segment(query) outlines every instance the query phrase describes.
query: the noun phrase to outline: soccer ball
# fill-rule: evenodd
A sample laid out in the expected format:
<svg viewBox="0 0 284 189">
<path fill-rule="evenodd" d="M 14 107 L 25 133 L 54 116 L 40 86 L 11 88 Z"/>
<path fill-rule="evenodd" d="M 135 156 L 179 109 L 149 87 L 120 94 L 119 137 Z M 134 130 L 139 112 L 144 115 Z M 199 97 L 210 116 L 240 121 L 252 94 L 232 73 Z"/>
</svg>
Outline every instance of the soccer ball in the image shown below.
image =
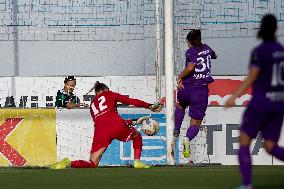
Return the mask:
<svg viewBox="0 0 284 189">
<path fill-rule="evenodd" d="M 142 130 L 146 135 L 151 136 L 155 135 L 159 130 L 159 123 L 155 120 L 151 118 L 148 119 L 143 121 L 142 124 Z"/>
</svg>

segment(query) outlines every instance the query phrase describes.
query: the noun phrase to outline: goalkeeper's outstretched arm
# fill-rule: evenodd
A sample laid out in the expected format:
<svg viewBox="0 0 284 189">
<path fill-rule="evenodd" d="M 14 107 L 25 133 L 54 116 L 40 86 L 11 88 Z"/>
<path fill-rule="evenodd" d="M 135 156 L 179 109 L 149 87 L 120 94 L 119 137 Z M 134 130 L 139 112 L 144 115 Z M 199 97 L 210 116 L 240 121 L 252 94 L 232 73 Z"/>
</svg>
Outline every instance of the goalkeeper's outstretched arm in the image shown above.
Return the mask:
<svg viewBox="0 0 284 189">
<path fill-rule="evenodd" d="M 129 96 L 121 95 L 122 94 L 112 92 L 115 97 L 115 100 L 116 98 L 117 102 L 120 102 L 124 104 L 131 105 L 132 105 L 136 107 L 143 107 L 147 109 L 149 109 L 154 112 L 160 112 L 162 108 L 162 105 L 158 102 L 157 102 L 153 104 L 148 103 L 144 101 L 137 99 L 127 97 Z"/>
<path fill-rule="evenodd" d="M 117 102 L 120 102 L 124 104 L 136 106 L 134 107 L 141 107 L 148 108 L 152 105 L 144 101 L 137 99 L 127 97 L 129 96 L 122 95 L 118 93 L 114 93 L 113 91 L 113 95 L 114 95 Z"/>
</svg>

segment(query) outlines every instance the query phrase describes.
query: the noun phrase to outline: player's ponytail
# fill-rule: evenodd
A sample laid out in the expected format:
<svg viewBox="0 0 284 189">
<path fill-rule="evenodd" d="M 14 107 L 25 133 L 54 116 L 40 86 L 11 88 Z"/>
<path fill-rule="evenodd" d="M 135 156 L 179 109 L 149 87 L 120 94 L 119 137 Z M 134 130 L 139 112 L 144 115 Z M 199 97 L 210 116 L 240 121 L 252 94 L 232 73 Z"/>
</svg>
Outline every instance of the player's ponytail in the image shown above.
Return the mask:
<svg viewBox="0 0 284 189">
<path fill-rule="evenodd" d="M 95 88 L 99 86 L 100 82 L 99 84 L 99 81 L 96 81 L 95 86 Z"/>
<path fill-rule="evenodd" d="M 260 29 L 257 36 L 258 38 L 263 40 L 266 41 L 274 41 L 276 40 L 275 33 L 277 29 L 277 21 L 275 16 L 271 14 L 266 14 L 262 19 Z"/>
<path fill-rule="evenodd" d="M 201 39 L 201 30 L 193 30 L 189 32 L 186 38 L 188 42 L 189 41 L 190 42 L 192 46 L 198 47 L 202 46 Z"/>
<path fill-rule="evenodd" d="M 95 84 L 94 89 L 95 89 L 95 93 L 96 93 L 110 89 L 108 87 L 108 86 L 103 83 L 100 83 L 98 80 Z"/>
</svg>

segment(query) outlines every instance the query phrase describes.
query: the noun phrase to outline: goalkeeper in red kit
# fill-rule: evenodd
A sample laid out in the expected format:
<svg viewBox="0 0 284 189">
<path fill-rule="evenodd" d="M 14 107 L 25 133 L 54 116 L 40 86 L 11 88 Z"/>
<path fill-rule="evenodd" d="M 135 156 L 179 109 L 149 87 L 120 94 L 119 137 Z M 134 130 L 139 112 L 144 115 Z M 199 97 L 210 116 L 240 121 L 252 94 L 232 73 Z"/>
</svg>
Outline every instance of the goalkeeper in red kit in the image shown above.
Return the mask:
<svg viewBox="0 0 284 189">
<path fill-rule="evenodd" d="M 132 140 L 133 142 L 134 155 L 134 159 L 133 168 L 149 168 L 149 166 L 140 161 L 140 159 L 142 148 L 142 139 L 141 135 L 132 125 L 140 124 L 144 120 L 149 118 L 147 117 L 142 117 L 136 120 L 123 120 L 119 115 L 117 111 L 117 103 L 121 103 L 138 107 L 143 107 L 152 111 L 157 112 L 161 111 L 162 106 L 158 103 L 150 104 L 146 102 L 136 99 L 130 98 L 124 95 L 110 91 L 108 87 L 104 84 L 96 81 L 94 88 L 96 95 L 90 106 L 90 112 L 94 122 L 94 133 L 90 159 L 89 161 L 80 160 L 72 161 L 66 158 L 56 163 L 49 168 L 54 169 L 62 169 L 67 167 L 82 168 L 93 168 L 97 167 L 103 154 L 114 139 L 125 142 Z"/>
</svg>

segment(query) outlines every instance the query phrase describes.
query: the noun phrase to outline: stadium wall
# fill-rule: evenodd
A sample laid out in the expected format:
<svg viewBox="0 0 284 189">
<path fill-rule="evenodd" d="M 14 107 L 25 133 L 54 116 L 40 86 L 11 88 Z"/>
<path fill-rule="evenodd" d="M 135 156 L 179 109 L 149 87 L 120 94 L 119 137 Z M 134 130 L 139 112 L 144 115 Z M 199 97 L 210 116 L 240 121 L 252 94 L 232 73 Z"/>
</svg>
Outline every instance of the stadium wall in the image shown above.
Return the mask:
<svg viewBox="0 0 284 189">
<path fill-rule="evenodd" d="M 0 109 L 0 166 L 45 166 L 53 163 L 57 160 L 56 147 L 56 109 Z"/>
<path fill-rule="evenodd" d="M 62 89 L 64 84 L 64 77 L 0 77 L 0 83 L 1 87 L 0 92 L 0 107 L 9 107 L 12 100 L 10 98 L 13 96 L 16 107 L 36 108 L 37 107 L 54 107 L 55 99 L 57 91 Z M 77 81 L 76 87 L 74 91 L 75 95 L 79 97 L 81 101 L 90 104 L 91 99 L 94 97 L 94 93 L 90 93 L 90 95 L 85 95 L 93 86 L 97 80 L 103 82 L 109 86 L 111 90 L 135 98 L 140 98 L 143 100 L 150 102 L 154 102 L 156 97 L 155 89 L 156 81 L 156 76 L 108 76 L 106 77 L 76 77 Z M 209 104 L 211 105 L 222 106 L 225 101 L 234 91 L 241 82 L 244 77 L 242 76 L 214 76 L 215 82 L 209 85 L 210 90 L 209 95 Z M 240 97 L 237 101 L 237 105 L 241 106 L 245 105 L 250 98 L 251 91 L 247 91 L 247 93 Z M 162 78 L 161 95 L 163 104 L 165 101 L 165 79 L 163 76 Z"/>
</svg>

